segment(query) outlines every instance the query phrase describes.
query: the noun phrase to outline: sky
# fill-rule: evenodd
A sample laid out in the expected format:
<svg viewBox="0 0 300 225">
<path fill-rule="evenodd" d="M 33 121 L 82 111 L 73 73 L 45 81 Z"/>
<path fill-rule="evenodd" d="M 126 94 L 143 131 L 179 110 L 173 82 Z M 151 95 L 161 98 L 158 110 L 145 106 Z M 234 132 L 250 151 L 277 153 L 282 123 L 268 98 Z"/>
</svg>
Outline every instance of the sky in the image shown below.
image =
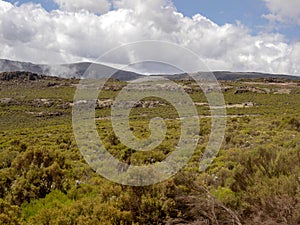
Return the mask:
<svg viewBox="0 0 300 225">
<path fill-rule="evenodd" d="M 6 1 L 0 0 L 0 58 L 38 63 L 68 63 L 82 61 L 93 61 L 106 52 L 121 45 L 138 41 L 149 40 L 167 41 L 194 51 L 211 70 L 250 71 L 300 75 L 300 0 L 242 0 L 148 0 L 46 0 L 40 1 L 34 0 Z M 139 56 L 130 52 L 124 53 L 120 58 L 133 58 L 138 61 Z M 114 64 L 128 62 L 118 59 L 112 60 Z M 160 49 L 153 49 L 156 53 Z"/>
</svg>

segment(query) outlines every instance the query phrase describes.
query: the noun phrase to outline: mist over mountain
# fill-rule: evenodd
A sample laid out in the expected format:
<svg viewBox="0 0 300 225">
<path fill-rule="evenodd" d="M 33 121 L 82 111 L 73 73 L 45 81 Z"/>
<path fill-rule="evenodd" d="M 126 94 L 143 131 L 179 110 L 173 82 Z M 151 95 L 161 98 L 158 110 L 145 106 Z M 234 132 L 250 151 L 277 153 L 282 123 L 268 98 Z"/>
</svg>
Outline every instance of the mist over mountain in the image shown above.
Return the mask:
<svg viewBox="0 0 300 225">
<path fill-rule="evenodd" d="M 4 59 L 0 59 L 0 72 L 11 72 L 20 71 L 46 75 L 51 76 L 56 76 L 66 78 L 85 78 L 89 77 L 104 78 L 113 75 L 112 77 L 122 81 L 130 81 L 138 79 L 147 76 L 139 73 L 129 71 L 121 70 L 102 64 L 93 63 L 89 62 L 85 62 L 66 64 L 55 64 L 51 65 L 43 64 L 34 64 L 29 62 L 25 62 L 15 61 Z M 252 72 L 241 72 L 219 71 L 212 72 L 218 80 L 231 80 L 246 79 L 269 78 L 274 78 L 294 80 L 300 80 L 300 76 L 296 76 L 280 74 L 272 74 Z M 158 76 L 162 76 L 172 80 L 182 80 L 191 79 L 187 73 L 183 73 L 181 74 L 157 74 L 151 75 L 156 77 Z M 204 73 L 211 73 L 209 72 L 201 72 Z"/>
<path fill-rule="evenodd" d="M 55 64 L 51 65 L 41 64 L 34 64 L 29 62 L 25 62 L 13 61 L 4 59 L 0 59 L 0 72 L 11 72 L 20 71 L 46 75 L 51 76 L 56 76 L 66 78 L 73 78 L 71 77 L 80 78 L 85 78 L 94 74 L 97 78 L 110 76 L 111 74 L 116 79 L 129 81 L 130 80 L 134 80 L 142 76 L 142 75 L 132 72 L 120 70 L 105 65 L 88 62 L 84 62 L 68 64 Z"/>
</svg>

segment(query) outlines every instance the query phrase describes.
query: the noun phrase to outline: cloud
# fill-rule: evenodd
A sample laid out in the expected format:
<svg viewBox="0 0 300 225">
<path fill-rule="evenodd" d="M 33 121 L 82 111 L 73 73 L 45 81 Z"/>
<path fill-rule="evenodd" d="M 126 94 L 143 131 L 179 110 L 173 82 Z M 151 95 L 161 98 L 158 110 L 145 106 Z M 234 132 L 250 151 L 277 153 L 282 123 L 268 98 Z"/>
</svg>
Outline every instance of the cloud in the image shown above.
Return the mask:
<svg viewBox="0 0 300 225">
<path fill-rule="evenodd" d="M 300 1 L 298 0 L 291 0 L 287 1 L 277 0 L 263 0 L 266 4 L 267 8 L 269 9 L 271 13 L 263 16 L 264 17 L 273 22 L 278 22 L 285 23 L 287 22 L 292 23 L 296 23 L 300 25 Z"/>
<path fill-rule="evenodd" d="M 0 1 L 0 13 L 3 13 L 7 11 L 12 8 L 13 8 L 13 5 L 11 3 L 4 1 Z"/>
<path fill-rule="evenodd" d="M 199 14 L 192 18 L 186 17 L 176 11 L 172 3 L 164 0 L 117 0 L 113 1 L 114 10 L 101 15 L 88 11 L 72 11 L 60 9 L 48 12 L 39 5 L 32 4 L 24 4 L 20 6 L 15 6 L 0 0 L 0 49 L 1 47 L 0 58 L 6 58 L 16 60 L 29 61 L 37 63 L 66 63 L 78 61 L 87 61 L 94 60 L 109 50 L 124 44 L 144 40 L 158 40 L 171 42 L 192 50 L 213 70 L 254 71 L 277 73 L 300 74 L 300 53 L 300 43 L 287 43 L 281 34 L 265 34 L 251 35 L 248 29 L 240 24 L 227 24 L 220 26 L 209 19 Z M 118 64 L 125 64 L 131 60 L 137 60 L 141 57 L 136 52 L 125 52 L 115 56 L 111 63 Z M 148 49 L 154 54 L 168 54 L 168 52 L 162 52 L 158 49 Z M 178 62 L 185 59 L 178 58 Z"/>
<path fill-rule="evenodd" d="M 106 13 L 110 10 L 111 4 L 106 0 L 54 0 L 54 2 L 58 5 L 61 10 L 67 10 L 65 11 L 76 12 L 82 10 L 86 10 L 93 13 L 97 13 L 102 14 Z"/>
</svg>

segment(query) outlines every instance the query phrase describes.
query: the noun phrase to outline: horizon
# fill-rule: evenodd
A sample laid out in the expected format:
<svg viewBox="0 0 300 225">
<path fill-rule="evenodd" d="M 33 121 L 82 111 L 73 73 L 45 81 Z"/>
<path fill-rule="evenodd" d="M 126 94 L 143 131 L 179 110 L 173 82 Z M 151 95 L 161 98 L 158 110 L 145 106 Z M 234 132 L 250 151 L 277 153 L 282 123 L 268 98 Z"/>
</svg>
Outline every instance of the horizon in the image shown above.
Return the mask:
<svg viewBox="0 0 300 225">
<path fill-rule="evenodd" d="M 128 66 L 124 65 L 116 65 L 105 63 L 96 62 L 88 61 L 82 61 L 74 62 L 59 64 L 40 64 L 28 61 L 21 61 L 6 59 L 2 59 L 1 57 L 0 61 L 4 60 L 5 61 L 13 62 L 18 63 L 23 63 L 42 66 L 67 66 L 86 63 L 89 64 L 96 64 L 106 66 L 117 70 L 118 71 L 122 71 L 134 73 L 138 75 L 147 76 L 172 76 L 188 74 L 195 73 L 226 73 L 238 73 L 264 75 L 286 76 L 299 77 L 300 77 L 300 74 L 298 75 L 279 73 L 272 73 L 256 71 L 238 71 L 222 70 L 206 71 L 184 72 L 184 71 L 176 73 L 160 72 L 154 73 L 144 72 L 137 70 L 133 67 Z M 9 72 L 21 72 L 19 71 L 3 71 L 1 70 L 2 66 L 0 63 L 0 73 Z M 31 71 L 26 71 L 26 69 L 20 71 L 23 72 L 33 72 Z M 45 74 L 49 76 L 54 76 L 50 74 L 49 74 Z"/>
</svg>

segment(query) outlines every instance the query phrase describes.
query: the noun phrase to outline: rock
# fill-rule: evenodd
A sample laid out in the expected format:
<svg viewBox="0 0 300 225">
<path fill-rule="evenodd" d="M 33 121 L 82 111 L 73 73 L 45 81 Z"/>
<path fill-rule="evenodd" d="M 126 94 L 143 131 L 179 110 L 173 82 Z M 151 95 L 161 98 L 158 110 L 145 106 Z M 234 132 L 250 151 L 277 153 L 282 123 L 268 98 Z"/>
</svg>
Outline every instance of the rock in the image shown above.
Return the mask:
<svg viewBox="0 0 300 225">
<path fill-rule="evenodd" d="M 266 89 L 261 89 L 254 87 L 240 87 L 233 93 L 235 94 L 239 94 L 251 92 L 253 93 L 257 93 L 266 94 L 270 92 Z"/>
<path fill-rule="evenodd" d="M 293 90 L 289 89 L 280 89 L 275 92 L 273 93 L 276 94 L 291 94 L 291 91 Z"/>
<path fill-rule="evenodd" d="M 244 104 L 243 102 L 243 107 L 254 107 L 255 105 L 255 103 L 251 102 L 245 102 Z"/>
<path fill-rule="evenodd" d="M 30 81 L 39 80 L 37 79 L 42 79 L 42 76 L 39 75 L 34 73 L 28 72 L 24 72 L 18 71 L 16 72 L 5 72 L 0 74 L 0 80 L 4 81 L 17 80 L 23 81 L 25 80 Z"/>
<path fill-rule="evenodd" d="M 62 103 L 56 106 L 62 109 L 67 109 L 73 106 L 73 104 L 69 102 L 66 102 Z"/>
<path fill-rule="evenodd" d="M 50 107 L 54 105 L 54 102 L 49 99 L 35 99 L 32 101 L 32 105 L 36 107 L 40 107 L 44 106 L 46 107 Z"/>
<path fill-rule="evenodd" d="M 47 87 L 55 87 L 56 86 L 60 84 L 58 83 L 52 82 L 48 82 L 47 85 Z"/>
<path fill-rule="evenodd" d="M 185 92 L 191 94 L 189 93 L 193 93 L 193 89 L 192 88 L 188 86 L 184 86 L 183 89 L 184 87 Z"/>
<path fill-rule="evenodd" d="M 57 117 L 63 115 L 63 113 L 61 112 L 25 112 L 28 114 L 33 115 L 37 117 Z"/>
<path fill-rule="evenodd" d="M 118 107 L 123 107 L 124 109 L 135 108 L 153 108 L 161 105 L 165 105 L 162 102 L 158 101 L 136 101 L 138 102 L 132 101 L 123 101 L 118 103 Z M 110 108 L 114 103 L 115 102 L 111 99 L 107 99 L 109 100 L 97 100 L 97 107 L 100 109 L 106 108 Z"/>
<path fill-rule="evenodd" d="M 226 87 L 222 87 L 222 92 L 227 92 L 233 89 L 233 87 L 231 86 L 224 86 Z"/>
<path fill-rule="evenodd" d="M 112 84 L 113 85 L 104 86 L 104 88 L 103 89 L 107 91 L 111 90 L 112 91 L 118 91 L 122 89 L 122 85 Z"/>
<path fill-rule="evenodd" d="M 0 104 L 8 105 L 9 104 L 13 103 L 14 100 L 11 98 L 4 98 L 0 99 Z"/>
<path fill-rule="evenodd" d="M 109 100 L 97 100 L 97 106 L 99 109 L 108 108 L 112 106 L 113 104 L 113 100 L 111 99 L 107 99 Z"/>
</svg>

